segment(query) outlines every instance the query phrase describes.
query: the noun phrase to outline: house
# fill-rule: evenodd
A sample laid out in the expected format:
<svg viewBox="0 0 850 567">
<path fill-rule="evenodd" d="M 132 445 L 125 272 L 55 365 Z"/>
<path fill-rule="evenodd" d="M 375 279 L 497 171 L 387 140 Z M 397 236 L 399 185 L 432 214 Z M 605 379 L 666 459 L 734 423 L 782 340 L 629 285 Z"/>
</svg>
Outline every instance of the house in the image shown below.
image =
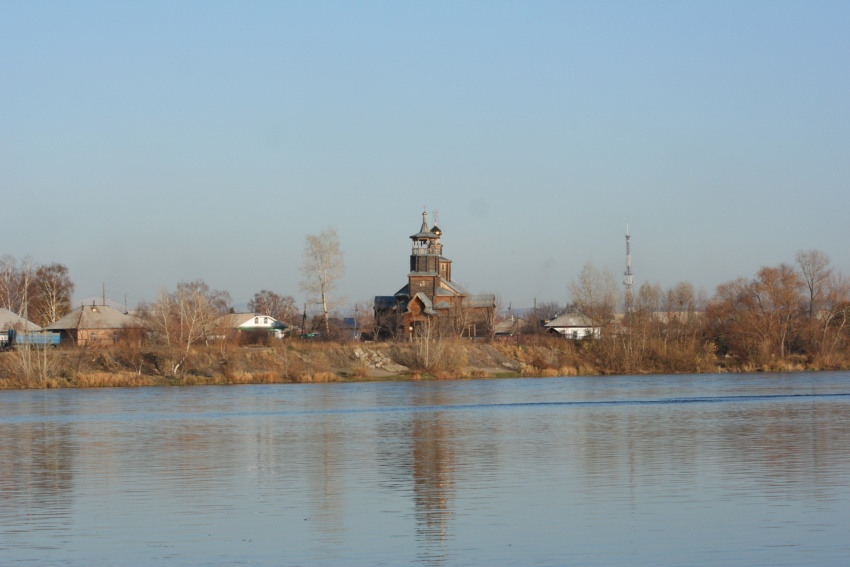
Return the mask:
<svg viewBox="0 0 850 567">
<path fill-rule="evenodd" d="M 249 313 L 234 313 L 225 315 L 219 318 L 216 323 L 216 327 L 222 331 L 222 335 L 226 336 L 241 335 L 244 333 L 252 333 L 257 335 L 272 336 L 275 338 L 283 338 L 290 330 L 290 326 L 268 315 L 253 312 Z"/>
<path fill-rule="evenodd" d="M 42 327 L 28 320 L 5 308 L 0 308 L 0 331 L 6 331 L 13 329 L 20 331 L 41 331 Z"/>
<path fill-rule="evenodd" d="M 427 212 L 422 212 L 423 219 L 419 232 L 411 236 L 412 246 L 407 284 L 391 296 L 376 296 L 374 301 L 375 319 L 379 336 L 412 337 L 436 326 L 443 331 L 451 331 L 460 336 L 470 337 L 491 336 L 495 315 L 495 294 L 471 294 L 452 279 L 452 261 L 443 256 L 442 231 L 436 224 L 429 229 L 427 219 Z"/>
<path fill-rule="evenodd" d="M 127 314 L 107 305 L 97 305 L 93 304 L 79 307 L 45 328 L 45 330 L 60 331 L 61 343 L 74 344 L 81 346 L 112 343 L 116 342 L 128 332 L 135 330 L 140 331 L 145 327 L 144 322 L 137 317 Z"/>
<path fill-rule="evenodd" d="M 517 315 L 512 315 L 497 323 L 495 327 L 495 337 L 508 337 L 521 334 L 527 325 L 526 320 L 516 316 Z"/>
<path fill-rule="evenodd" d="M 0 349 L 5 348 L 9 345 L 9 330 L 20 331 L 42 331 L 42 327 L 28 320 L 5 308 L 0 308 Z"/>
<path fill-rule="evenodd" d="M 599 326 L 594 326 L 591 320 L 584 316 L 577 313 L 567 313 L 558 316 L 550 321 L 544 323 L 544 327 L 549 331 L 553 333 L 558 333 L 568 339 L 580 339 L 589 337 L 598 338 L 601 336 L 601 330 Z"/>
</svg>

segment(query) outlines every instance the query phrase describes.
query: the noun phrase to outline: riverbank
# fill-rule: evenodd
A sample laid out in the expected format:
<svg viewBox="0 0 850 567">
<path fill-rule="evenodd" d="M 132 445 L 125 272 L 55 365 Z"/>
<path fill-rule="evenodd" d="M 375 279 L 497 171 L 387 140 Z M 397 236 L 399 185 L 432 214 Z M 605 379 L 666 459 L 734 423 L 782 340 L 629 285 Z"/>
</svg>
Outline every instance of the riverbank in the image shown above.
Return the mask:
<svg viewBox="0 0 850 567">
<path fill-rule="evenodd" d="M 0 389 L 171 386 L 273 383 L 305 383 L 398 380 L 434 380 L 515 377 L 543 377 L 587 375 L 832 370 L 850 368 L 846 362 L 825 364 L 797 356 L 758 365 L 740 363 L 727 357 L 718 357 L 709 349 L 678 349 L 656 354 L 639 364 L 614 356 L 601 341 L 575 342 L 549 337 L 532 336 L 509 342 L 478 342 L 450 339 L 425 343 L 304 342 L 295 340 L 266 346 L 207 345 L 194 348 L 187 354 L 158 348 L 124 345 L 25 352 L 11 351 L 0 353 Z"/>
</svg>

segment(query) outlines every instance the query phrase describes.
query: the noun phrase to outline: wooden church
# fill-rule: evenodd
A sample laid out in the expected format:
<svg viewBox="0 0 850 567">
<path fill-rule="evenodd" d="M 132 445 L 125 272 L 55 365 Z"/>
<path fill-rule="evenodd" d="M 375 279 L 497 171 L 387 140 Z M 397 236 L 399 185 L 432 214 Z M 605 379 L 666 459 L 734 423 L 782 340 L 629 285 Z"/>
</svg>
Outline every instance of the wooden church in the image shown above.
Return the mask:
<svg viewBox="0 0 850 567">
<path fill-rule="evenodd" d="M 446 334 L 450 333 L 462 337 L 490 337 L 494 326 L 495 312 L 495 294 L 471 294 L 460 285 L 452 280 L 452 261 L 443 256 L 442 232 L 436 223 L 429 229 L 428 225 L 427 212 L 423 211 L 420 231 L 411 236 L 412 245 L 408 283 L 392 296 L 376 296 L 374 304 L 376 324 L 378 335 L 385 338 L 410 338 L 421 336 L 424 332 Z"/>
</svg>

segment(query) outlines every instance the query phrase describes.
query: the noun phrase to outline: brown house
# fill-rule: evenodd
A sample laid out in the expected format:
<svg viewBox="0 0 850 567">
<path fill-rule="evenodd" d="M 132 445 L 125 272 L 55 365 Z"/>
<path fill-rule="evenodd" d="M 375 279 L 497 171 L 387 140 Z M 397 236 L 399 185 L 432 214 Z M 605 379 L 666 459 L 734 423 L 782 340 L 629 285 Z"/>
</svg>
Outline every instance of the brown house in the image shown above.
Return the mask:
<svg viewBox="0 0 850 567">
<path fill-rule="evenodd" d="M 450 331 L 459 336 L 470 337 L 492 336 L 495 314 L 495 296 L 491 294 L 472 295 L 452 279 L 452 261 L 443 256 L 442 231 L 435 225 L 428 228 L 427 213 L 423 211 L 420 231 L 411 236 L 412 246 L 408 283 L 392 296 L 376 296 L 374 305 L 376 326 L 380 337 L 412 337 L 426 329 L 438 328 L 442 332 Z"/>
<path fill-rule="evenodd" d="M 46 330 L 59 331 L 62 343 L 79 345 L 110 344 L 119 340 L 125 333 L 143 328 L 144 324 L 139 318 L 122 312 L 106 305 L 93 305 L 81 306 L 45 328 Z"/>
</svg>

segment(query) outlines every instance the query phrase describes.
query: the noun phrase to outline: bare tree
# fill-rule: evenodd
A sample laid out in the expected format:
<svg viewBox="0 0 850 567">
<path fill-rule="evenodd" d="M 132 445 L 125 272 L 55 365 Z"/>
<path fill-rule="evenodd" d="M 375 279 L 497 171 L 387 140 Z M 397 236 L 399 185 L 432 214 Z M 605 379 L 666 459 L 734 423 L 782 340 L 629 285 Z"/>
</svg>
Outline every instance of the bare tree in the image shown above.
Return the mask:
<svg viewBox="0 0 850 567">
<path fill-rule="evenodd" d="M 201 280 L 179 283 L 175 291 L 170 293 L 161 289 L 158 299 L 151 304 L 142 306 L 139 311 L 147 322 L 150 329 L 166 349 L 168 363 L 164 372 L 170 375 L 183 374 L 186 370 L 186 363 L 193 345 L 207 340 L 214 331 L 216 320 L 227 312 L 230 306 L 230 297 L 227 292 L 210 289 L 208 285 Z"/>
<path fill-rule="evenodd" d="M 356 327 L 354 335 L 356 339 L 362 337 L 368 339 L 375 338 L 377 329 L 374 309 L 371 301 L 367 300 L 363 300 L 354 304 L 353 309 L 354 320 Z"/>
<path fill-rule="evenodd" d="M 33 282 L 33 297 L 31 297 L 31 311 L 35 320 L 39 325 L 44 326 L 51 324 L 68 313 L 71 308 L 71 296 L 74 290 L 75 286 L 69 275 L 68 269 L 64 264 L 54 263 L 36 269 Z"/>
<path fill-rule="evenodd" d="M 488 308 L 483 311 L 483 322 L 486 328 L 487 338 L 493 340 L 495 337 L 497 327 L 501 322 L 505 320 L 505 316 L 503 312 L 503 301 L 500 295 L 496 294 L 493 295 L 494 301 L 492 309 Z"/>
<path fill-rule="evenodd" d="M 725 350 L 744 355 L 754 362 L 764 362 L 774 355 L 784 358 L 788 351 L 796 322 L 801 314 L 801 292 L 804 286 L 801 276 L 790 266 L 783 264 L 776 267 L 762 267 L 752 281 L 741 278 L 718 286 L 714 299 L 705 310 L 710 327 Z"/>
<path fill-rule="evenodd" d="M 304 250 L 304 262 L 300 270 L 303 276 L 300 285 L 302 290 L 308 294 L 308 300 L 321 306 L 326 337 L 330 335 L 329 312 L 335 305 L 330 296 L 344 272 L 344 265 L 343 256 L 336 230 L 332 228 L 326 228 L 317 235 L 307 235 Z"/>
<path fill-rule="evenodd" d="M 20 263 L 13 257 L 5 254 L 0 260 L 0 305 L 22 317 L 28 318 L 29 303 L 34 296 L 33 284 L 35 277 L 35 268 L 32 259 L 27 256 Z"/>
<path fill-rule="evenodd" d="M 803 285 L 800 275 L 790 266 L 782 264 L 774 268 L 765 267 L 758 271 L 757 277 L 750 286 L 752 297 L 763 324 L 763 332 L 766 338 L 772 341 L 774 347 L 778 346 L 780 358 L 784 358 L 787 352 L 791 333 L 795 322 L 800 314 L 800 295 Z"/>
<path fill-rule="evenodd" d="M 292 325 L 296 324 L 300 318 L 300 314 L 293 297 L 289 295 L 280 295 L 268 290 L 262 290 L 254 295 L 254 296 L 248 303 L 248 309 L 254 312 L 270 315 L 279 321 Z"/>
<path fill-rule="evenodd" d="M 546 321 L 551 320 L 563 314 L 567 311 L 567 307 L 556 301 L 544 301 L 535 304 L 535 314 L 540 321 Z"/>
<path fill-rule="evenodd" d="M 52 323 L 69 312 L 71 305 L 71 297 L 75 285 L 70 278 L 67 267 L 58 263 L 41 266 L 36 266 L 28 256 L 19 263 L 13 256 L 5 255 L 0 258 L 0 306 L 9 310 L 27 319 L 32 320 L 43 326 Z"/>
<path fill-rule="evenodd" d="M 454 299 L 451 306 L 450 313 L 451 329 L 455 336 L 462 337 L 465 332 L 471 337 L 472 335 L 472 315 L 467 296 L 463 295 Z"/>
<path fill-rule="evenodd" d="M 0 259 L 0 306 L 20 315 L 22 312 L 21 307 L 23 296 L 22 289 L 21 272 L 18 267 L 17 259 L 10 255 L 3 255 Z"/>
<path fill-rule="evenodd" d="M 598 269 L 589 261 L 584 266 L 577 279 L 569 283 L 568 287 L 572 302 L 576 311 L 590 320 L 594 327 L 601 328 L 610 323 L 614 318 L 616 307 L 619 303 L 619 292 L 617 280 L 609 269 Z"/>
<path fill-rule="evenodd" d="M 819 307 L 819 303 L 824 292 L 825 285 L 828 281 L 832 273 L 832 269 L 829 266 L 831 261 L 829 256 L 824 252 L 814 249 L 808 250 L 801 250 L 797 252 L 795 259 L 800 268 L 808 293 L 807 317 L 812 321 Z"/>
</svg>

